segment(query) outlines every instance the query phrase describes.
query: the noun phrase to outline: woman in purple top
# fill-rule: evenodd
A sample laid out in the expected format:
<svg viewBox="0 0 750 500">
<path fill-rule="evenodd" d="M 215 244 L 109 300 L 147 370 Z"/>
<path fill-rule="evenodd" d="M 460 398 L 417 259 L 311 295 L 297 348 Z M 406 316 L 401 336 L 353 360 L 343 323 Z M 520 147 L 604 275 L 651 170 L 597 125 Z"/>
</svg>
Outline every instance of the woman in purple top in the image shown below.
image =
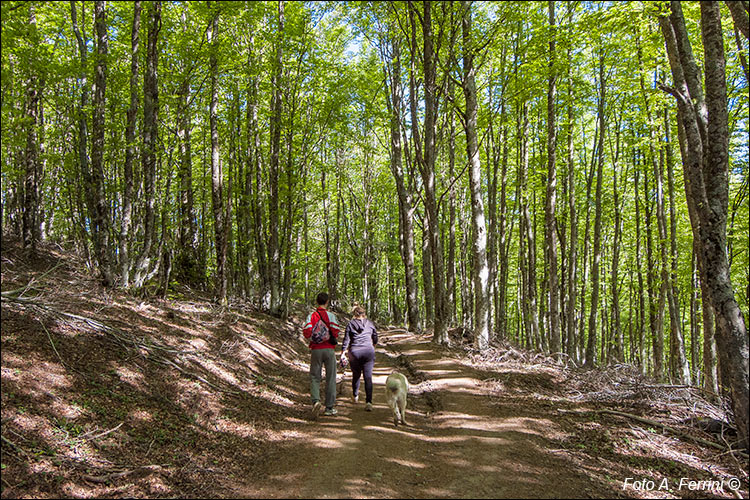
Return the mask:
<svg viewBox="0 0 750 500">
<path fill-rule="evenodd" d="M 360 376 L 364 374 L 366 398 L 365 411 L 372 411 L 372 394 L 373 390 L 372 375 L 375 357 L 375 351 L 374 347 L 378 341 L 377 331 L 372 321 L 366 318 L 366 311 L 360 306 L 356 306 L 353 311 L 353 318 L 349 323 L 346 329 L 342 346 L 342 356 L 348 356 L 352 371 L 352 388 L 353 394 L 352 399 L 355 404 L 359 398 Z"/>
</svg>

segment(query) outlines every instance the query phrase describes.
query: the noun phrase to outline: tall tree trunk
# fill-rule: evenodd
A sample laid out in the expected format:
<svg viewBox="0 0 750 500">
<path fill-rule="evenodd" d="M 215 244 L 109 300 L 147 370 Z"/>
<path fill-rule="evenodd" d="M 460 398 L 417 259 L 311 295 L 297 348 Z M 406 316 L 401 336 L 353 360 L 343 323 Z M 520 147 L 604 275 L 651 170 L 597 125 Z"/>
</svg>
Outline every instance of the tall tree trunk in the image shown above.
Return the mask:
<svg viewBox="0 0 750 500">
<path fill-rule="evenodd" d="M 39 156 L 40 149 L 38 132 L 39 126 L 40 96 L 40 79 L 37 75 L 35 67 L 30 69 L 32 73 L 27 81 L 25 95 L 26 93 L 25 112 L 27 123 L 26 147 L 24 154 L 25 171 L 24 176 L 22 223 L 23 244 L 24 248 L 29 248 L 35 253 L 39 238 L 41 221 L 40 216 L 40 202 L 41 164 Z M 29 28 L 34 39 L 38 39 L 36 24 L 35 6 L 31 5 L 29 9 Z"/>
<path fill-rule="evenodd" d="M 612 246 L 611 289 L 612 329 L 612 336 L 609 341 L 614 343 L 614 358 L 620 362 L 624 361 L 624 336 L 621 325 L 620 302 L 620 286 L 619 265 L 620 249 L 622 230 L 622 210 L 620 197 L 620 193 L 618 189 L 618 170 L 620 155 L 620 139 L 621 133 L 620 120 L 616 118 L 616 131 L 615 148 L 612 161 L 613 177 L 613 194 L 615 215 L 614 226 L 614 240 Z M 622 112 L 617 112 L 619 117 Z"/>
<path fill-rule="evenodd" d="M 470 165 L 469 169 L 472 215 L 473 245 L 473 274 L 475 303 L 474 314 L 474 343 L 476 348 L 483 350 L 487 348 L 489 344 L 488 309 L 489 303 L 489 292 L 488 287 L 489 273 L 486 254 L 487 240 L 484 210 L 481 188 L 481 168 L 477 135 L 477 99 L 475 79 L 474 56 L 474 48 L 471 39 L 471 11 L 469 2 L 462 0 L 463 17 L 462 24 L 463 46 L 463 89 L 466 102 L 465 129 L 467 144 L 467 155 Z"/>
<path fill-rule="evenodd" d="M 133 22 L 131 32 L 131 43 L 130 104 L 127 112 L 125 133 L 126 145 L 123 178 L 124 187 L 122 203 L 122 216 L 119 246 L 121 281 L 123 287 L 127 289 L 130 285 L 130 278 L 131 260 L 130 256 L 133 194 L 134 184 L 133 163 L 136 152 L 136 136 L 135 131 L 138 108 L 139 96 L 137 80 L 138 78 L 140 55 L 139 51 L 140 41 L 141 0 L 136 0 L 134 4 Z"/>
<path fill-rule="evenodd" d="M 647 369 L 647 365 L 646 344 L 644 334 L 645 302 L 642 267 L 641 244 L 641 227 L 640 204 L 640 191 L 639 187 L 640 171 L 640 165 L 634 161 L 634 181 L 635 203 L 636 231 L 636 260 L 635 264 L 636 268 L 638 284 L 638 320 L 636 328 L 637 330 L 637 363 L 641 370 L 641 373 L 646 373 Z"/>
<path fill-rule="evenodd" d="M 604 70 L 604 55 L 602 51 L 599 61 L 599 80 L 598 125 L 599 132 L 596 152 L 598 160 L 597 165 L 595 196 L 595 213 L 594 232 L 593 255 L 591 309 L 589 313 L 588 334 L 585 359 L 585 365 L 592 368 L 596 362 L 596 327 L 599 304 L 599 294 L 601 251 L 601 229 L 602 207 L 601 203 L 604 154 L 603 141 L 606 131 L 605 117 L 606 81 Z"/>
<path fill-rule="evenodd" d="M 734 296 L 726 254 L 726 223 L 728 203 L 728 124 L 725 63 L 719 6 L 717 2 L 701 2 L 701 29 L 704 51 L 706 97 L 704 101 L 700 92 L 700 79 L 690 45 L 680 3 L 672 1 L 670 18 L 660 18 L 675 88 L 664 88 L 677 99 L 678 116 L 684 128 L 685 144 L 683 160 L 688 198 L 692 201 L 699 220 L 699 233 L 693 236 L 699 240 L 700 255 L 705 269 L 709 302 L 714 308 L 716 323 L 716 338 L 720 363 L 722 381 L 730 390 L 741 446 L 748 447 L 750 401 L 748 397 L 750 386 L 748 371 L 748 342 L 746 324 Z"/>
<path fill-rule="evenodd" d="M 151 253 L 155 230 L 155 215 L 156 153 L 158 138 L 158 86 L 157 73 L 159 52 L 157 49 L 158 37 L 161 26 L 161 2 L 157 1 L 148 3 L 148 16 L 149 20 L 148 33 L 146 69 L 144 77 L 144 106 L 142 168 L 144 177 L 144 194 L 146 212 L 144 216 L 144 244 L 136 264 L 134 279 L 134 286 L 139 289 L 146 279 L 150 265 Z"/>
<path fill-rule="evenodd" d="M 526 278 L 525 285 L 524 302 L 528 310 L 527 319 L 528 329 L 527 334 L 530 346 L 534 348 L 541 348 L 541 343 L 537 305 L 536 262 L 534 227 L 530 213 L 528 187 L 528 130 L 529 126 L 527 108 L 527 102 L 522 102 L 521 107 L 521 114 L 519 122 L 521 128 L 519 136 L 520 144 L 520 156 L 518 182 L 520 187 L 521 205 L 521 216 L 522 220 L 520 236 L 524 241 Z"/>
<path fill-rule="evenodd" d="M 658 297 L 656 293 L 657 282 L 656 275 L 656 265 L 654 255 L 654 250 L 652 221 L 653 207 L 649 199 L 649 182 L 648 169 L 644 169 L 644 201 L 645 205 L 647 246 L 647 289 L 649 300 L 649 323 L 652 342 L 653 368 L 653 375 L 658 381 L 663 379 L 663 313 L 664 287 L 659 287 Z"/>
<path fill-rule="evenodd" d="M 105 103 L 107 72 L 108 39 L 106 22 L 105 1 L 95 1 L 95 21 L 97 54 L 95 72 L 95 89 L 93 107 L 92 132 L 91 172 L 92 190 L 94 197 L 94 213 L 92 219 L 94 246 L 104 286 L 112 286 L 114 282 L 111 266 L 110 255 L 109 230 L 110 226 L 108 209 L 106 201 L 104 169 Z"/>
<path fill-rule="evenodd" d="M 561 341 L 557 260 L 558 256 L 557 245 L 557 232 L 555 227 L 557 186 L 556 163 L 556 146 L 557 140 L 555 99 L 557 78 L 555 64 L 556 51 L 555 44 L 555 4 L 553 0 L 548 3 L 549 13 L 549 21 L 552 32 L 549 43 L 549 72 L 547 102 L 547 154 L 548 164 L 545 211 L 545 239 L 548 287 L 548 301 L 550 349 L 554 356 L 561 352 Z"/>
<path fill-rule="evenodd" d="M 575 170 L 573 162 L 573 103 L 572 94 L 573 84 L 571 76 L 571 65 L 568 65 L 568 95 L 567 120 L 567 182 L 570 234 L 567 264 L 568 284 L 566 313 L 568 344 L 567 354 L 574 362 L 579 363 L 578 332 L 576 326 L 576 310 L 578 278 L 577 252 L 578 248 L 578 219 L 576 205 L 576 189 Z M 570 60 L 570 47 L 567 54 Z"/>
<path fill-rule="evenodd" d="M 436 194 L 436 176 L 435 172 L 436 150 L 436 130 L 438 107 L 438 96 L 436 80 L 437 69 L 432 28 L 431 2 L 423 1 L 422 28 L 424 44 L 423 53 L 424 93 L 424 161 L 422 172 L 425 197 L 424 201 L 427 220 L 426 230 L 429 237 L 432 266 L 435 312 L 435 321 L 433 333 L 433 342 L 443 345 L 449 345 L 449 340 L 447 333 L 447 317 L 448 305 L 445 299 L 444 264 L 439 224 L 438 202 Z"/>
<path fill-rule="evenodd" d="M 227 251 L 228 245 L 225 224 L 229 223 L 225 218 L 223 187 L 223 169 L 220 160 L 217 111 L 218 105 L 218 64 L 217 60 L 218 44 L 218 23 L 219 11 L 215 10 L 207 32 L 207 40 L 210 46 L 209 67 L 211 82 L 211 97 L 209 113 L 211 142 L 211 181 L 212 203 L 216 249 L 217 270 L 216 275 L 216 293 L 218 299 L 224 306 L 227 302 Z"/>
<path fill-rule="evenodd" d="M 260 134 L 258 123 L 258 111 L 259 103 L 258 99 L 259 79 L 256 73 L 255 59 L 252 55 L 253 42 L 251 38 L 248 49 L 252 54 L 248 56 L 252 61 L 251 67 L 253 71 L 248 88 L 248 100 L 247 111 L 249 115 L 248 120 L 248 159 L 250 164 L 246 173 L 253 178 L 248 180 L 248 189 L 252 189 L 250 196 L 251 201 L 253 237 L 255 244 L 258 274 L 259 278 L 259 293 L 261 309 L 266 310 L 270 309 L 270 288 L 266 246 L 267 234 L 265 223 L 265 200 L 263 196 L 264 192 L 262 178 L 262 161 Z"/>
<path fill-rule="evenodd" d="M 272 80 L 273 96 L 271 107 L 271 120 L 270 143 L 271 150 L 269 176 L 270 197 L 269 202 L 269 223 L 270 235 L 268 249 L 270 292 L 270 314 L 279 317 L 281 313 L 281 258 L 279 238 L 279 162 L 281 130 L 282 96 L 281 92 L 283 61 L 283 48 L 285 19 L 284 14 L 284 1 L 280 0 L 278 4 L 278 27 L 276 43 L 276 56 L 274 62 L 274 71 Z"/>
<path fill-rule="evenodd" d="M 689 384 L 691 380 L 689 366 L 687 361 L 679 308 L 679 291 L 676 284 L 677 274 L 676 213 L 675 207 L 672 150 L 670 135 L 670 128 L 666 107 L 664 113 L 665 139 L 663 146 L 665 153 L 666 168 L 668 173 L 668 188 L 670 215 L 670 224 L 669 239 L 670 243 L 669 256 L 669 267 L 665 266 L 665 270 L 668 274 L 667 279 L 667 293 L 670 316 L 670 355 L 672 375 L 677 384 Z M 666 232 L 666 217 L 663 196 L 662 194 L 662 215 L 665 234 Z M 663 172 L 659 172 L 659 181 L 663 186 Z M 666 254 L 666 238 L 664 238 L 664 250 Z M 657 188 L 657 194 L 661 191 Z"/>
<path fill-rule="evenodd" d="M 84 199 L 89 218 L 93 218 L 94 210 L 94 196 L 91 189 L 92 185 L 88 151 L 88 124 L 85 112 L 89 105 L 89 95 L 90 89 L 88 81 L 87 63 L 88 53 L 86 34 L 79 29 L 77 18 L 76 2 L 71 0 L 71 17 L 72 27 L 77 40 L 80 63 L 80 71 L 78 79 L 81 90 L 80 103 L 77 111 L 78 125 L 78 141 L 77 145 L 79 160 L 79 166 L 84 188 Z M 86 235 L 86 225 L 82 223 L 81 228 L 82 233 Z M 84 246 L 88 255 L 89 245 L 85 242 Z"/>
<path fill-rule="evenodd" d="M 400 59 L 401 55 L 400 42 L 394 38 L 390 43 L 391 51 L 388 78 L 390 93 L 387 97 L 387 101 L 390 111 L 390 130 L 391 136 L 390 167 L 396 183 L 399 205 L 401 255 L 404 266 L 408 327 L 410 331 L 421 332 L 417 292 L 416 271 L 414 261 L 415 254 L 412 197 L 405 180 L 402 159 L 401 124 L 402 92 Z"/>
</svg>

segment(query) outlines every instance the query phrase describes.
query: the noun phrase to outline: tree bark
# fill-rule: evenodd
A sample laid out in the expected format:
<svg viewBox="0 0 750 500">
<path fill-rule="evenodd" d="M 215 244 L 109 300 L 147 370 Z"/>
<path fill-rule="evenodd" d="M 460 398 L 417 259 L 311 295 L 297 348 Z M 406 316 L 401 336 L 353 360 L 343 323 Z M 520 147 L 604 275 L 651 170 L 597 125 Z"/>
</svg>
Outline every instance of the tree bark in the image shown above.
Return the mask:
<svg viewBox="0 0 750 500">
<path fill-rule="evenodd" d="M 36 252 L 37 244 L 40 237 L 40 196 L 42 173 L 39 155 L 40 149 L 38 129 L 39 125 L 40 97 L 40 79 L 36 73 L 36 69 L 32 67 L 26 86 L 25 116 L 28 121 L 24 159 L 25 164 L 23 198 L 22 224 L 23 246 Z M 35 6 L 31 5 L 29 11 L 29 23 L 34 39 L 38 39 L 36 24 Z"/>
<path fill-rule="evenodd" d="M 561 352 L 561 342 L 559 300 L 558 273 L 557 258 L 558 260 L 556 221 L 557 178 L 556 169 L 556 145 L 557 141 L 556 118 L 556 107 L 555 103 L 557 78 L 555 64 L 556 55 L 555 38 L 555 2 L 551 0 L 548 4 L 549 12 L 549 21 L 552 32 L 549 44 L 549 72 L 547 99 L 547 156 L 548 164 L 545 207 L 545 238 L 548 286 L 548 302 L 550 349 L 554 356 Z"/>
<path fill-rule="evenodd" d="M 274 71 L 272 80 L 273 98 L 271 106 L 270 155 L 269 178 L 270 195 L 269 200 L 269 225 L 270 233 L 268 249 L 270 296 L 270 314 L 279 317 L 281 313 L 281 258 L 279 238 L 279 163 L 281 128 L 282 96 L 281 90 L 283 63 L 283 47 L 285 19 L 284 14 L 284 1 L 280 0 L 278 4 L 278 27 L 276 43 L 276 56 L 274 60 Z"/>
<path fill-rule="evenodd" d="M 489 344 L 488 309 L 489 303 L 489 292 L 488 287 L 489 273 L 487 261 L 487 239 L 485 218 L 481 187 L 481 168 L 477 135 L 477 99 L 475 79 L 474 56 L 474 49 L 471 37 L 472 20 L 470 2 L 462 0 L 463 17 L 462 22 L 463 48 L 463 89 L 466 102 L 465 121 L 465 129 L 467 145 L 467 155 L 470 164 L 469 168 L 472 216 L 473 244 L 473 273 L 475 305 L 474 310 L 474 343 L 476 348 L 483 350 L 487 348 Z"/>
<path fill-rule="evenodd" d="M 592 278 L 592 290 L 585 361 L 585 366 L 592 367 L 596 364 L 596 328 L 599 303 L 600 267 L 601 257 L 601 234 L 602 204 L 601 206 L 603 168 L 604 158 L 603 141 L 606 130 L 605 118 L 606 80 L 604 72 L 604 56 L 602 52 L 599 61 L 599 79 L 598 126 L 599 132 L 597 150 L 597 168 L 595 194 L 595 211 Z"/>
<path fill-rule="evenodd" d="M 390 168 L 396 183 L 400 215 L 401 255 L 404 266 L 408 327 L 410 331 L 417 332 L 421 331 L 417 293 L 416 271 L 414 261 L 415 250 L 414 243 L 414 231 L 412 197 L 405 181 L 402 158 L 401 125 L 402 93 L 400 56 L 401 57 L 400 42 L 394 39 L 390 41 L 391 52 L 388 59 L 384 56 L 384 63 L 390 70 L 387 74 L 390 92 L 387 96 L 387 101 L 390 111 Z M 388 61 L 392 61 L 389 66 Z"/>
<path fill-rule="evenodd" d="M 422 27 L 424 44 L 423 51 L 424 94 L 424 161 L 422 172 L 425 199 L 424 200 L 427 223 L 426 231 L 429 237 L 432 266 L 435 312 L 435 321 L 433 329 L 433 342 L 443 345 L 449 345 L 449 340 L 447 333 L 447 314 L 448 306 L 445 297 L 444 264 L 439 224 L 438 204 L 436 194 L 436 177 L 435 173 L 436 145 L 435 141 L 438 106 L 438 95 L 436 81 L 436 57 L 433 38 L 432 25 L 431 3 L 427 0 L 423 2 Z"/>
<path fill-rule="evenodd" d="M 735 25 L 742 33 L 746 39 L 750 39 L 750 22 L 748 15 L 747 1 L 728 0 L 724 2 L 727 6 L 731 14 L 731 16 Z"/>
<path fill-rule="evenodd" d="M 668 181 L 667 185 L 669 198 L 670 228 L 669 234 L 670 248 L 669 255 L 668 296 L 670 316 L 670 330 L 671 368 L 673 376 L 677 384 L 690 384 L 690 371 L 685 351 L 685 345 L 681 322 L 679 306 L 679 291 L 677 287 L 677 258 L 678 260 L 676 237 L 677 229 L 674 190 L 674 184 L 672 150 L 670 135 L 670 128 L 666 107 L 664 113 L 665 141 L 663 145 L 665 152 L 665 157 Z M 659 172 L 659 176 L 663 185 L 663 173 Z M 666 215 L 662 214 L 663 220 L 666 227 Z M 662 212 L 665 208 L 663 200 L 662 202 Z M 664 245 L 666 248 L 666 237 Z"/>
<path fill-rule="evenodd" d="M 161 26 L 161 2 L 157 1 L 148 3 L 148 14 L 149 18 L 146 69 L 144 77 L 144 112 L 142 166 L 144 178 L 144 194 L 146 212 L 144 216 L 144 244 L 136 264 L 134 279 L 134 286 L 140 289 L 148 273 L 155 230 L 155 211 L 156 153 L 158 137 L 158 82 L 157 78 L 158 58 L 159 53 L 157 47 L 159 33 Z"/>
<path fill-rule="evenodd" d="M 124 288 L 130 287 L 130 277 L 131 261 L 130 254 L 134 180 L 133 167 L 136 151 L 136 138 L 135 131 L 139 97 L 137 80 L 138 76 L 140 56 L 139 52 L 140 42 L 141 0 L 136 0 L 134 4 L 133 20 L 131 32 L 131 50 L 130 54 L 131 60 L 130 85 L 130 104 L 127 112 L 125 136 L 126 144 L 123 177 L 124 188 L 123 192 L 120 239 L 119 243 L 121 283 Z"/>
<path fill-rule="evenodd" d="M 211 178 L 212 208 L 213 212 L 217 267 L 216 274 L 216 293 L 218 299 L 224 306 L 227 302 L 227 268 L 226 264 L 228 244 L 225 225 L 229 221 L 225 220 L 223 192 L 223 169 L 220 160 L 217 111 L 218 105 L 218 63 L 217 59 L 218 45 L 218 21 L 219 13 L 217 9 L 213 14 L 207 32 L 207 40 L 210 46 L 209 65 L 211 84 L 211 96 L 209 113 L 211 144 Z"/>
<path fill-rule="evenodd" d="M 520 236 L 524 241 L 525 259 L 525 273 L 526 277 L 524 291 L 524 302 L 527 308 L 527 338 L 530 346 L 534 348 L 541 348 L 541 343 L 537 305 L 536 260 L 534 228 L 530 213 L 528 187 L 528 120 L 527 105 L 524 101 L 521 105 L 521 114 L 519 124 L 521 128 L 519 136 L 520 142 L 520 156 L 518 182 L 520 187 L 521 205 L 521 213 Z"/>
<path fill-rule="evenodd" d="M 95 87 L 93 107 L 92 131 L 91 171 L 92 191 L 94 198 L 94 210 L 92 221 L 95 253 L 98 261 L 103 283 L 107 287 L 112 286 L 114 282 L 110 261 L 109 234 L 109 215 L 105 200 L 104 169 L 105 103 L 107 72 L 108 39 L 106 21 L 105 1 L 95 1 L 95 22 L 97 55 L 95 73 Z"/>
<path fill-rule="evenodd" d="M 725 63 L 719 6 L 717 2 L 701 2 L 701 28 L 704 50 L 706 94 L 705 101 L 700 93 L 700 83 L 685 26 L 679 2 L 672 1 L 670 18 L 659 18 L 665 40 L 675 88 L 664 88 L 677 99 L 678 115 L 683 127 L 685 142 L 683 161 L 685 170 L 687 194 L 699 219 L 699 232 L 693 236 L 699 240 L 699 249 L 705 270 L 709 301 L 714 309 L 716 321 L 716 336 L 722 381 L 730 390 L 741 446 L 748 447 L 750 401 L 747 396 L 750 388 L 748 373 L 748 344 L 746 324 L 734 297 L 726 254 L 726 224 L 728 201 L 728 124 Z"/>
</svg>

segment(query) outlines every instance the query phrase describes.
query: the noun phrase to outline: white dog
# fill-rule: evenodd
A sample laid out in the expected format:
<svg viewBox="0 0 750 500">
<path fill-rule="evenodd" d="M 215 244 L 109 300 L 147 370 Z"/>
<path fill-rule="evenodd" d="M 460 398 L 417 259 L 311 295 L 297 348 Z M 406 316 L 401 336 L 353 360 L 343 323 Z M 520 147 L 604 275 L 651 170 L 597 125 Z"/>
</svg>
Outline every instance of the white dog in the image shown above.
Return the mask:
<svg viewBox="0 0 750 500">
<path fill-rule="evenodd" d="M 402 374 L 394 371 L 387 377 L 386 384 L 386 400 L 393 413 L 394 424 L 398 427 L 399 421 L 404 425 L 408 425 L 405 419 L 406 406 L 407 402 L 407 396 L 409 388 L 409 383 L 406 377 Z"/>
</svg>

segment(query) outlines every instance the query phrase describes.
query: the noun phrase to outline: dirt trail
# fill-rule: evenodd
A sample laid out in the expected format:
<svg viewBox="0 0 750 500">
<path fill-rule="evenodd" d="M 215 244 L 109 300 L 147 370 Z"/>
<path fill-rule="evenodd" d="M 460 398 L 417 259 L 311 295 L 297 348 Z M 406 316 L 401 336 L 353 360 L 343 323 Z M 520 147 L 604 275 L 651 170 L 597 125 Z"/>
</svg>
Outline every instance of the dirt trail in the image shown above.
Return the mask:
<svg viewBox="0 0 750 500">
<path fill-rule="evenodd" d="M 337 401 L 338 417 L 321 417 L 316 421 L 299 421 L 300 432 L 271 451 L 261 467 L 235 491 L 240 497 L 313 498 L 362 497 L 417 498 L 432 497 L 508 498 L 529 497 L 596 497 L 618 495 L 615 491 L 604 491 L 555 449 L 553 439 L 559 441 L 564 431 L 556 425 L 554 416 L 533 410 L 519 412 L 517 408 L 505 408 L 492 403 L 481 382 L 490 374 L 467 367 L 447 354 L 436 352 L 428 338 L 404 334 L 392 334 L 386 338 L 386 347 L 378 346 L 374 378 L 374 412 L 364 412 L 364 403 L 352 404 L 350 386 Z M 384 397 L 384 380 L 394 367 L 406 374 L 412 384 L 407 411 L 408 426 L 395 427 Z M 347 387 L 351 379 L 348 372 L 346 379 Z M 310 383 L 302 379 L 300 386 Z"/>
</svg>

